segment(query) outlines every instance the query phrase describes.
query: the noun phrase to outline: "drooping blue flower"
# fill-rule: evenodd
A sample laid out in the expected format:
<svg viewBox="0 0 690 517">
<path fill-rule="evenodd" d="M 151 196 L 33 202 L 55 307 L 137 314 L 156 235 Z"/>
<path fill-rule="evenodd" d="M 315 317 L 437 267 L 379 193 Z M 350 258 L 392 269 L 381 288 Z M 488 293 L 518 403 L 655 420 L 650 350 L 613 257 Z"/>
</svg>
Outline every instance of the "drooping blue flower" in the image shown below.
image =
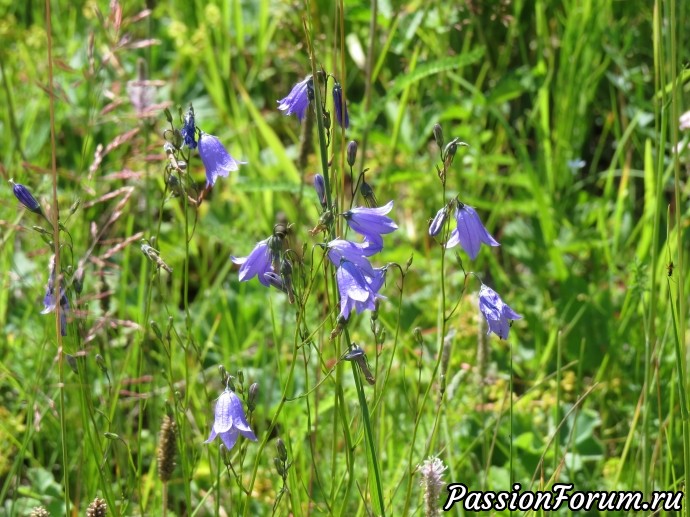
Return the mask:
<svg viewBox="0 0 690 517">
<path fill-rule="evenodd" d="M 342 127 L 346 129 L 349 127 L 349 118 L 348 113 L 347 106 L 343 98 L 342 89 L 341 85 L 336 82 L 333 87 L 332 93 L 335 110 L 335 114 L 338 124 Z"/>
<path fill-rule="evenodd" d="M 483 225 L 476 211 L 471 206 L 460 203 L 456 210 L 455 215 L 457 226 L 452 232 L 446 245 L 447 249 L 453 247 L 459 243 L 469 256 L 472 259 L 476 258 L 482 243 L 492 246 L 498 246 L 500 245 L 489 233 Z"/>
<path fill-rule="evenodd" d="M 367 258 L 365 245 L 341 239 L 337 239 L 330 241 L 327 245 L 327 255 L 329 259 L 334 266 L 339 267 L 342 261 L 346 260 L 353 263 L 366 275 L 372 277 L 374 276 L 374 269 Z"/>
<path fill-rule="evenodd" d="M 448 210 L 447 206 L 443 206 L 437 213 L 433 219 L 429 227 L 429 236 L 433 237 L 437 236 L 442 230 L 446 221 L 448 214 Z"/>
<path fill-rule="evenodd" d="M 313 94 L 313 80 L 311 74 L 302 81 L 294 85 L 289 94 L 284 98 L 278 101 L 278 109 L 285 112 L 285 115 L 296 114 L 301 123 L 305 116 L 307 108 Z"/>
<path fill-rule="evenodd" d="M 14 183 L 11 179 L 10 182 L 13 186 L 13 193 L 19 202 L 26 208 L 30 211 L 39 215 L 43 215 L 41 207 L 39 203 L 32 194 L 27 187 L 21 184 Z"/>
<path fill-rule="evenodd" d="M 372 276 L 366 276 L 358 266 L 348 260 L 342 260 L 336 271 L 336 279 L 340 295 L 340 306 L 341 310 L 339 316 L 347 320 L 354 309 L 356 313 L 366 310 L 375 310 L 375 303 L 376 299 L 384 299 L 386 298 L 378 293 L 385 278 L 385 269 L 376 270 Z"/>
<path fill-rule="evenodd" d="M 381 250 L 383 246 L 383 242 L 382 235 L 395 231 L 398 227 L 394 221 L 385 215 L 389 213 L 393 207 L 393 201 L 381 207 L 371 208 L 357 207 L 343 213 L 351 229 L 365 237 L 366 246 L 366 250 L 365 254 L 368 256 Z"/>
<path fill-rule="evenodd" d="M 268 287 L 272 284 L 264 275 L 269 272 L 275 272 L 272 263 L 272 254 L 270 244 L 271 237 L 257 243 L 251 253 L 246 257 L 237 257 L 231 256 L 232 262 L 240 266 L 239 277 L 239 281 L 248 281 L 256 275 L 262 284 Z"/>
<path fill-rule="evenodd" d="M 193 149 L 197 148 L 196 135 L 196 130 L 194 112 L 193 107 L 190 105 L 189 109 L 186 114 L 184 118 L 184 123 L 182 128 L 180 131 L 183 138 L 185 144 L 189 149 Z"/>
<path fill-rule="evenodd" d="M 324 177 L 320 174 L 316 173 L 314 177 L 314 184 L 315 190 L 319 199 L 321 206 L 325 208 L 327 204 L 326 190 Z"/>
<path fill-rule="evenodd" d="M 207 187 L 214 185 L 217 177 L 227 177 L 229 172 L 239 170 L 238 164 L 243 162 L 237 162 L 227 151 L 217 137 L 207 134 L 202 131 L 199 138 L 198 145 L 198 151 L 206 170 Z"/>
<path fill-rule="evenodd" d="M 257 441 L 257 437 L 252 430 L 246 418 L 245 412 L 241 401 L 237 395 L 227 387 L 217 401 L 215 408 L 215 418 L 209 438 L 203 443 L 211 443 L 219 435 L 227 450 L 231 450 L 234 447 L 240 434 L 253 441 Z"/>
<path fill-rule="evenodd" d="M 479 294 L 479 307 L 487 321 L 489 329 L 488 333 L 493 332 L 502 339 L 507 339 L 508 337 L 511 324 L 511 320 L 517 320 L 523 317 L 505 304 L 496 292 L 484 284 L 482 284 Z"/>
</svg>

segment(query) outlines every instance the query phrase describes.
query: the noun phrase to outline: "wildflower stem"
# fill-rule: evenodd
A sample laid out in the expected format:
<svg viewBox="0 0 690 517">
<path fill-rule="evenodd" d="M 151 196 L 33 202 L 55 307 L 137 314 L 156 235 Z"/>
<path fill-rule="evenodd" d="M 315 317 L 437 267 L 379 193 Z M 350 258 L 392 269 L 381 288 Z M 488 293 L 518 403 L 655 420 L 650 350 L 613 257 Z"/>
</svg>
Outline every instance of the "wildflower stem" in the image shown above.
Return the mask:
<svg viewBox="0 0 690 517">
<path fill-rule="evenodd" d="M 59 212 L 57 190 L 57 167 L 55 121 L 55 98 L 53 89 L 54 85 L 52 46 L 51 0 L 45 0 L 45 13 L 47 45 L 49 106 L 51 154 L 51 165 L 53 198 L 51 214 L 53 218 L 53 238 L 55 261 L 56 288 L 57 292 L 56 299 L 60 298 L 62 281 L 60 265 L 59 218 Z M 65 408 L 65 397 L 64 356 L 60 315 L 62 308 L 60 303 L 56 303 L 55 311 L 56 333 L 56 339 L 58 347 L 58 368 L 60 392 L 59 410 L 60 419 L 63 477 L 65 515 L 70 515 L 70 500 L 69 461 L 67 447 L 67 434 Z"/>
<path fill-rule="evenodd" d="M 446 249 L 445 244 L 441 247 L 440 301 L 438 326 L 440 330 L 438 334 L 438 350 L 437 357 L 431 377 L 423 396 L 416 416 L 412 439 L 409 450 L 406 494 L 404 508 L 402 515 L 408 515 L 410 510 L 413 476 L 415 468 L 415 446 L 417 434 L 427 400 L 433 387 L 442 361 L 445 342 L 447 320 L 446 312 L 445 269 Z M 427 442 L 423 457 L 429 456 L 429 451 L 434 440 L 441 414 L 441 408 L 444 399 L 443 394 L 439 400 L 433 427 Z M 449 223 L 447 220 L 444 224 L 444 243 L 448 240 L 448 234 Z M 443 200 L 445 201 L 446 193 L 445 181 L 442 181 Z M 446 174 L 446 167 L 444 162 L 443 176 Z"/>
<path fill-rule="evenodd" d="M 314 82 L 314 104 L 316 111 L 316 120 L 321 162 L 325 185 L 326 193 L 327 210 L 332 210 L 333 206 L 330 184 L 330 177 L 328 163 L 327 145 L 323 120 L 323 113 L 320 88 L 317 83 L 318 80 L 316 60 L 313 45 L 313 39 L 311 31 L 307 24 L 306 17 L 303 22 L 305 33 L 307 39 L 312 75 Z M 333 230 L 332 224 L 330 228 L 331 237 L 333 237 Z"/>
<path fill-rule="evenodd" d="M 374 508 L 377 515 L 385 516 L 385 507 L 381 482 L 381 476 L 379 464 L 377 458 L 374 436 L 368 407 L 362 381 L 358 371 L 358 367 L 353 360 L 351 366 L 358 396 L 359 403 L 362 414 L 362 421 L 365 435 L 367 459 L 368 469 L 373 477 L 374 486 L 371 494 Z M 344 331 L 346 342 L 351 343 L 348 329 L 345 327 Z"/>
</svg>

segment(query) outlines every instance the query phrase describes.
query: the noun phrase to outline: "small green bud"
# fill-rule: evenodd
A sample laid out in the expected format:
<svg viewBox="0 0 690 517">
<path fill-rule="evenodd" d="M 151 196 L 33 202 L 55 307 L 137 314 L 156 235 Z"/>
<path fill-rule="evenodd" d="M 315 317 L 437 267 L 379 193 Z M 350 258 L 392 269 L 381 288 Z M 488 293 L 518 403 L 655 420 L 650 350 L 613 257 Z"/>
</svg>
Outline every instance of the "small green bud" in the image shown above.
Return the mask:
<svg viewBox="0 0 690 517">
<path fill-rule="evenodd" d="M 259 387 L 258 383 L 254 383 L 250 385 L 248 392 L 248 396 L 247 403 L 249 411 L 252 412 L 255 410 L 259 391 Z"/>
<path fill-rule="evenodd" d="M 436 142 L 439 149 L 443 150 L 444 146 L 444 137 L 442 127 L 438 123 L 434 125 L 433 130 L 433 134 Z"/>
<path fill-rule="evenodd" d="M 282 439 L 278 438 L 276 441 L 276 446 L 279 457 L 283 462 L 287 460 L 288 456 L 288 453 L 285 444 Z"/>
<path fill-rule="evenodd" d="M 285 469 L 282 461 L 278 458 L 273 458 L 275 468 L 278 473 L 281 477 L 285 477 Z"/>
</svg>

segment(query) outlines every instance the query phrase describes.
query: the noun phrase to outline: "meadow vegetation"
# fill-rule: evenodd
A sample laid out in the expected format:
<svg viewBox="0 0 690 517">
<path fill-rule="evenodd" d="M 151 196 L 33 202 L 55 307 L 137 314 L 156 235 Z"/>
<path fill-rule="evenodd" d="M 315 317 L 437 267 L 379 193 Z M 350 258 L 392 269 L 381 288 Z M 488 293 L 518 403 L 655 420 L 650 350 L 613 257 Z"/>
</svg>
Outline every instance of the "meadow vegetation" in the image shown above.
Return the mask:
<svg viewBox="0 0 690 517">
<path fill-rule="evenodd" d="M 690 463 L 687 317 L 688 133 L 679 124 L 688 98 L 688 6 L 684 1 L 536 0 L 461 1 L 373 0 L 126 2 L 0 1 L 0 419 L 0 515 L 54 515 L 114 515 L 436 515 L 448 492 L 429 488 L 429 472 L 476 490 L 549 489 L 556 482 L 574 483 L 576 490 L 684 490 Z M 381 245 L 365 259 L 385 273 L 369 271 L 333 241 L 379 242 L 351 207 L 385 206 L 394 201 Z M 465 205 L 473 208 L 496 243 L 444 248 Z M 303 120 L 278 104 L 310 74 L 312 91 Z M 497 292 L 514 314 L 489 323 L 479 305 L 494 299 L 481 284 Z M 266 239 L 268 261 L 250 276 L 241 260 Z M 212 134 L 237 162 L 227 176 L 208 176 L 221 159 Z M 447 216 L 433 237 L 434 217 L 449 202 Z M 41 208 L 20 192 L 22 206 L 10 180 L 27 188 Z M 313 188 L 317 173 L 325 180 L 323 198 Z M 337 79 L 345 105 L 332 100 Z"/>
</svg>

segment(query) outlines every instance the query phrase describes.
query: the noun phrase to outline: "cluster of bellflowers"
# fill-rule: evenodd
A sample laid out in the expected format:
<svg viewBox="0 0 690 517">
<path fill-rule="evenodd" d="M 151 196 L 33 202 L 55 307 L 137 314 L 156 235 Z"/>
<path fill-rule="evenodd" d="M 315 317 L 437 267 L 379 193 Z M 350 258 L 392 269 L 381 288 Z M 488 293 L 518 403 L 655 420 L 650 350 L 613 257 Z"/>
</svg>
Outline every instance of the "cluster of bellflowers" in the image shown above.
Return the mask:
<svg viewBox="0 0 690 517">
<path fill-rule="evenodd" d="M 205 169 L 206 179 L 205 187 L 202 193 L 210 190 L 215 184 L 219 177 L 227 177 L 230 172 L 239 171 L 239 165 L 247 162 L 235 160 L 216 136 L 206 133 L 197 126 L 193 107 L 191 103 L 185 114 L 179 109 L 180 128 L 175 126 L 174 119 L 170 111 L 166 109 L 165 114 L 170 127 L 164 131 L 165 144 L 164 148 L 168 161 L 166 168 L 166 185 L 172 196 L 187 195 L 190 202 L 195 205 L 201 202 L 203 195 L 190 196 L 192 192 L 196 194 L 195 182 L 187 177 L 187 167 L 193 151 L 197 150 Z"/>
<path fill-rule="evenodd" d="M 436 214 L 429 225 L 428 234 L 433 237 L 445 240 L 444 247 L 449 248 L 459 245 L 473 261 L 477 257 L 482 244 L 492 247 L 499 246 L 499 242 L 489 233 L 482 223 L 476 210 L 456 197 L 447 202 Z M 479 308 L 488 323 L 488 333 L 493 332 L 502 339 L 507 339 L 512 321 L 523 318 L 506 304 L 494 290 L 482 282 L 479 293 Z M 437 166 L 438 176 L 445 190 L 446 172 L 452 163 L 458 148 L 466 144 L 455 138 L 445 145 L 442 127 L 436 123 L 434 127 L 434 137 L 439 148 L 442 167 Z M 448 233 L 451 214 L 456 226 Z"/>
<path fill-rule="evenodd" d="M 82 285 L 82 274 L 73 274 L 71 267 L 67 268 L 59 275 L 57 273 L 55 255 L 50 255 L 48 267 L 49 273 L 41 314 L 53 314 L 58 306 L 60 315 L 60 334 L 66 337 L 68 329 L 67 317 L 70 311 L 70 303 L 68 293 L 68 287 L 77 295 L 81 293 Z M 53 249 L 53 226 L 39 202 L 27 186 L 10 181 L 14 195 L 21 205 L 34 214 L 40 217 L 50 230 L 39 225 L 34 225 L 33 229 L 38 233 L 49 248 Z M 63 224 L 59 222 L 59 231 L 64 232 L 69 238 L 67 245 L 71 250 L 71 238 Z M 70 216 L 77 210 L 78 202 L 70 208 Z"/>
<path fill-rule="evenodd" d="M 367 206 L 355 206 L 339 214 L 329 201 L 330 195 L 325 178 L 320 174 L 314 175 L 314 188 L 322 211 L 317 225 L 309 232 L 313 236 L 322 233 L 327 236 L 327 241 L 319 243 L 329 262 L 335 269 L 335 277 L 339 294 L 339 311 L 336 328 L 330 336 L 337 337 L 352 315 L 366 311 L 377 311 L 379 300 L 386 299 L 380 292 L 385 283 L 388 266 L 376 267 L 371 262 L 372 258 L 384 249 L 384 236 L 393 232 L 399 227 L 388 215 L 393 208 L 393 200 L 379 207 L 371 187 L 367 183 L 362 172 L 352 192 L 353 200 L 358 189 Z M 290 248 L 287 236 L 292 226 L 280 224 L 275 227 L 273 234 L 258 242 L 246 257 L 231 257 L 232 261 L 239 266 L 239 279 L 242 283 L 256 277 L 263 286 L 275 288 L 286 293 L 291 303 L 301 303 L 299 274 L 293 279 L 293 263 L 300 256 Z M 331 126 L 331 115 L 326 106 L 328 87 L 332 80 L 331 94 L 336 122 L 344 129 L 349 128 L 349 116 L 341 85 L 334 76 L 322 70 L 316 74 L 316 79 L 310 75 L 295 85 L 287 96 L 278 101 L 278 109 L 288 116 L 295 115 L 301 123 L 309 114 L 308 109 L 314 109 L 315 89 L 323 87 L 322 110 L 326 132 Z M 336 217 L 343 217 L 349 229 L 362 238 L 335 237 L 333 230 Z M 357 144 L 352 140 L 348 145 L 346 154 L 351 176 L 357 153 Z"/>
</svg>

